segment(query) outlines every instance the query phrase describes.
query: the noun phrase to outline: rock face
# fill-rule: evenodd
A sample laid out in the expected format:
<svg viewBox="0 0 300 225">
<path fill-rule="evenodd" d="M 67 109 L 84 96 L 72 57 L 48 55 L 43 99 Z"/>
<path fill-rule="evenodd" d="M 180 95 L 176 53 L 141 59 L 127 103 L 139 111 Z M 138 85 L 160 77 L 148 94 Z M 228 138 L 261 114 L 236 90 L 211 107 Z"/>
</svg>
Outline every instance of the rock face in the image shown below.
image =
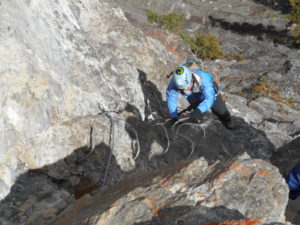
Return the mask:
<svg viewBox="0 0 300 225">
<path fill-rule="evenodd" d="M 252 160 L 245 154 L 239 158 L 226 163 L 220 162 L 209 166 L 203 158 L 191 161 L 178 163 L 161 171 L 142 176 L 134 177 L 110 190 L 99 193 L 93 197 L 85 196 L 55 219 L 45 224 L 58 225 L 70 224 L 77 225 L 86 223 L 99 225 L 122 224 L 184 224 L 188 225 L 218 223 L 227 224 L 226 221 L 237 221 L 236 224 L 243 224 L 243 221 L 247 221 L 251 224 L 258 224 L 274 222 L 284 222 L 283 210 L 287 200 L 285 196 L 288 190 L 282 177 L 275 167 L 261 160 Z"/>
<path fill-rule="evenodd" d="M 0 5 L 0 54 L 0 93 L 1 99 L 0 118 L 0 199 L 0 223 L 5 225 L 26 224 L 30 225 L 51 224 L 126 224 L 154 224 L 205 224 L 216 223 L 259 224 L 275 222 L 285 222 L 284 212 L 287 201 L 287 188 L 277 169 L 266 161 L 276 165 L 283 174 L 287 172 L 286 163 L 298 161 L 299 137 L 300 132 L 299 51 L 294 48 L 290 34 L 285 31 L 288 21 L 280 16 L 280 10 L 285 10 L 287 6 L 271 1 L 193 1 L 130 1 L 101 1 L 77 0 L 55 1 L 1 0 Z M 234 131 L 228 131 L 212 113 L 205 114 L 201 125 L 186 125 L 166 130 L 161 124 L 167 116 L 165 97 L 164 93 L 169 80 L 166 76 L 191 53 L 187 46 L 176 34 L 163 31 L 155 25 L 149 25 L 144 11 L 147 8 L 162 13 L 174 11 L 184 15 L 186 19 L 183 31 L 190 34 L 209 31 L 221 37 L 224 55 L 240 54 L 246 58 L 243 62 L 225 58 L 204 63 L 208 70 L 217 71 L 228 107 L 238 125 Z M 247 156 L 232 160 L 245 151 L 252 159 Z M 180 106 L 185 108 L 186 102 L 180 98 Z M 256 28 L 254 32 L 246 32 L 248 28 Z"/>
<path fill-rule="evenodd" d="M 30 168 L 38 168 L 46 164 L 52 163 L 66 156 L 76 149 L 90 145 L 90 128 L 94 127 L 93 144 L 106 143 L 109 133 L 110 121 L 109 117 L 96 115 L 124 111 L 127 105 L 134 105 L 142 118 L 144 117 L 145 101 L 139 80 L 139 70 L 149 73 L 160 74 L 171 69 L 170 65 L 179 62 L 180 57 L 167 51 L 161 43 L 149 37 L 142 35 L 141 31 L 132 26 L 119 8 L 114 8 L 107 4 L 88 1 L 67 1 L 63 4 L 56 1 L 49 2 L 29 1 L 0 1 L 1 21 L 0 26 L 2 31 L 0 36 L 1 44 L 0 48 L 1 120 L 1 145 L 0 149 L 1 157 L 1 198 L 5 197 L 18 174 Z M 162 65 L 157 67 L 152 65 Z"/>
<path fill-rule="evenodd" d="M 224 91 L 229 94 L 227 100 L 234 115 L 244 118 L 256 128 L 263 130 L 276 147 L 280 147 L 294 139 L 295 134 L 300 128 L 297 121 L 300 117 L 299 68 L 299 50 L 294 49 L 288 27 L 289 21 L 282 16 L 282 12 L 287 12 L 288 6 L 287 1 L 248 1 L 230 0 L 225 2 L 220 0 L 212 1 L 168 1 L 151 0 L 147 1 L 131 1 L 117 1 L 125 12 L 127 17 L 134 21 L 146 21 L 144 9 L 150 9 L 156 12 L 165 13 L 176 12 L 182 15 L 187 19 L 182 29 L 186 33 L 192 36 L 198 31 L 205 33 L 209 32 L 221 37 L 221 41 L 224 55 L 228 56 L 229 60 L 222 59 L 206 62 L 205 66 L 211 71 L 215 71 L 221 80 L 221 86 Z M 244 56 L 245 60 L 240 61 L 229 59 L 234 55 Z"/>
</svg>

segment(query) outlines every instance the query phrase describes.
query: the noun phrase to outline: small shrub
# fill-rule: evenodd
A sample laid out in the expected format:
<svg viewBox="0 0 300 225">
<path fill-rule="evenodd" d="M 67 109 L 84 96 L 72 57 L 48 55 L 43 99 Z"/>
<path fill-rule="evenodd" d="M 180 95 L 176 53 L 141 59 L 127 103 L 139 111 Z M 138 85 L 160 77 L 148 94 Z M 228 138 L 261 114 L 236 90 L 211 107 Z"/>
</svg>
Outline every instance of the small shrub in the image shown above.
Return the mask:
<svg viewBox="0 0 300 225">
<path fill-rule="evenodd" d="M 293 98 L 286 99 L 282 98 L 280 91 L 280 87 L 278 86 L 278 82 L 274 80 L 270 79 L 266 77 L 263 77 L 261 81 L 257 85 L 252 88 L 252 91 L 260 96 L 263 96 L 268 97 L 274 101 L 283 103 L 293 108 L 297 103 Z"/>
<path fill-rule="evenodd" d="M 290 0 L 290 4 L 292 7 L 292 12 L 286 16 L 291 20 L 291 21 L 295 23 L 296 26 L 292 28 L 293 33 L 296 39 L 296 42 L 300 44 L 300 0 Z"/>
<path fill-rule="evenodd" d="M 227 55 L 226 54 L 225 59 L 229 61 L 233 60 L 240 61 L 246 60 L 246 57 L 242 55 L 238 54 L 230 54 L 232 55 Z"/>
<path fill-rule="evenodd" d="M 197 32 L 196 35 L 195 39 L 181 32 L 179 35 L 185 42 L 189 44 L 191 49 L 197 56 L 198 57 L 204 59 L 216 59 L 221 57 L 222 55 L 222 48 L 220 45 L 220 39 L 216 36 L 212 34 L 209 33 L 204 35 L 200 32 Z"/>
<path fill-rule="evenodd" d="M 167 15 L 161 15 L 150 10 L 146 10 L 147 18 L 149 23 L 155 23 L 160 27 L 166 30 L 172 31 L 180 28 L 182 24 L 183 20 L 183 16 L 179 15 L 175 13 L 165 14 Z"/>
</svg>

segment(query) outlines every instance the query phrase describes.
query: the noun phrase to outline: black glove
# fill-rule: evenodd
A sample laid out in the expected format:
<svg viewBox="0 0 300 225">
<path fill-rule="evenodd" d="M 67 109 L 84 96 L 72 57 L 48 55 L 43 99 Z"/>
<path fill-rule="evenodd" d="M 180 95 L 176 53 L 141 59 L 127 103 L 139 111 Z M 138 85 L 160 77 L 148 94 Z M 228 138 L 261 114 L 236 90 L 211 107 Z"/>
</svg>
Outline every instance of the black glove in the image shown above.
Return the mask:
<svg viewBox="0 0 300 225">
<path fill-rule="evenodd" d="M 165 125 L 167 126 L 165 127 L 170 127 L 174 125 L 178 120 L 178 117 L 174 117 L 176 118 L 173 118 L 167 121 Z"/>
<path fill-rule="evenodd" d="M 202 114 L 202 112 L 198 109 L 197 109 L 193 111 L 190 116 L 190 120 L 194 122 L 197 122 L 200 118 Z"/>
<path fill-rule="evenodd" d="M 197 109 L 197 108 L 199 104 L 199 102 L 195 102 L 195 103 L 190 104 L 188 108 L 187 106 L 187 111 L 189 111 Z"/>
</svg>

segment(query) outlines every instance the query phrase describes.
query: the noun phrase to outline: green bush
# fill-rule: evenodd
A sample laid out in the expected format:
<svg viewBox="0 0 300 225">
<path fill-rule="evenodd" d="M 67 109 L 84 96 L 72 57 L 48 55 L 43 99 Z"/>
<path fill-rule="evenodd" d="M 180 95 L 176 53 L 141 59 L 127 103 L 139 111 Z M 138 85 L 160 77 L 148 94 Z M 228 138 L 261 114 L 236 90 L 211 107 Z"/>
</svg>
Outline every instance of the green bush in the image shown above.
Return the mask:
<svg viewBox="0 0 300 225">
<path fill-rule="evenodd" d="M 195 39 L 181 32 L 179 34 L 182 39 L 189 44 L 192 51 L 194 51 L 197 57 L 204 59 L 214 59 L 222 57 L 222 49 L 220 45 L 220 39 L 216 36 L 209 33 L 203 36 L 201 32 L 197 32 Z M 152 11 L 153 10 L 145 10 L 147 15 L 148 22 L 151 24 L 155 23 L 163 29 L 171 31 L 177 30 L 177 32 L 179 31 L 184 19 L 183 16 L 173 13 L 162 15 Z"/>
<path fill-rule="evenodd" d="M 296 42 L 300 44 L 300 0 L 290 0 L 290 3 L 292 7 L 292 11 L 289 15 L 288 13 L 288 18 L 296 24 L 297 25 L 293 28 L 293 32 L 296 39 Z"/>
<path fill-rule="evenodd" d="M 146 10 L 148 21 L 150 24 L 155 23 L 160 27 L 166 30 L 172 31 L 180 28 L 182 24 L 183 20 L 183 16 L 179 15 L 175 13 L 165 14 L 167 15 L 161 15 L 150 10 Z"/>
<path fill-rule="evenodd" d="M 220 45 L 220 39 L 216 36 L 212 34 L 209 33 L 204 35 L 200 32 L 197 32 L 195 38 L 193 38 L 181 32 L 182 33 L 179 33 L 180 36 L 185 42 L 189 44 L 191 49 L 197 56 L 198 57 L 204 59 L 216 59 L 221 57 L 222 55 L 222 48 Z"/>
</svg>

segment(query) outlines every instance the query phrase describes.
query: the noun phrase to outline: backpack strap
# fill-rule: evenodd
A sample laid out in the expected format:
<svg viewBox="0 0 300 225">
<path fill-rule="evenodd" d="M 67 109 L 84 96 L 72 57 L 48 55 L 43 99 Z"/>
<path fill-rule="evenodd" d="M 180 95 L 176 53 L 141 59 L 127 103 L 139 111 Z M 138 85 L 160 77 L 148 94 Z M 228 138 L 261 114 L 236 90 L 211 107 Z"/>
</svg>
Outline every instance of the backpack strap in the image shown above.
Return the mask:
<svg viewBox="0 0 300 225">
<path fill-rule="evenodd" d="M 215 75 L 211 73 L 209 73 L 212 81 L 213 83 L 213 87 L 217 97 L 218 94 L 221 94 L 221 90 L 219 86 L 219 82 L 218 81 L 219 81 L 216 76 L 217 75 Z M 200 88 L 202 83 L 201 76 L 196 73 L 192 72 L 193 76 L 197 82 L 199 86 Z M 207 72 L 206 70 L 205 72 Z M 217 82 L 216 80 L 217 79 Z"/>
<path fill-rule="evenodd" d="M 194 72 L 192 72 L 192 74 L 198 84 L 199 88 L 200 86 L 201 88 L 202 82 L 201 76 Z"/>
</svg>

